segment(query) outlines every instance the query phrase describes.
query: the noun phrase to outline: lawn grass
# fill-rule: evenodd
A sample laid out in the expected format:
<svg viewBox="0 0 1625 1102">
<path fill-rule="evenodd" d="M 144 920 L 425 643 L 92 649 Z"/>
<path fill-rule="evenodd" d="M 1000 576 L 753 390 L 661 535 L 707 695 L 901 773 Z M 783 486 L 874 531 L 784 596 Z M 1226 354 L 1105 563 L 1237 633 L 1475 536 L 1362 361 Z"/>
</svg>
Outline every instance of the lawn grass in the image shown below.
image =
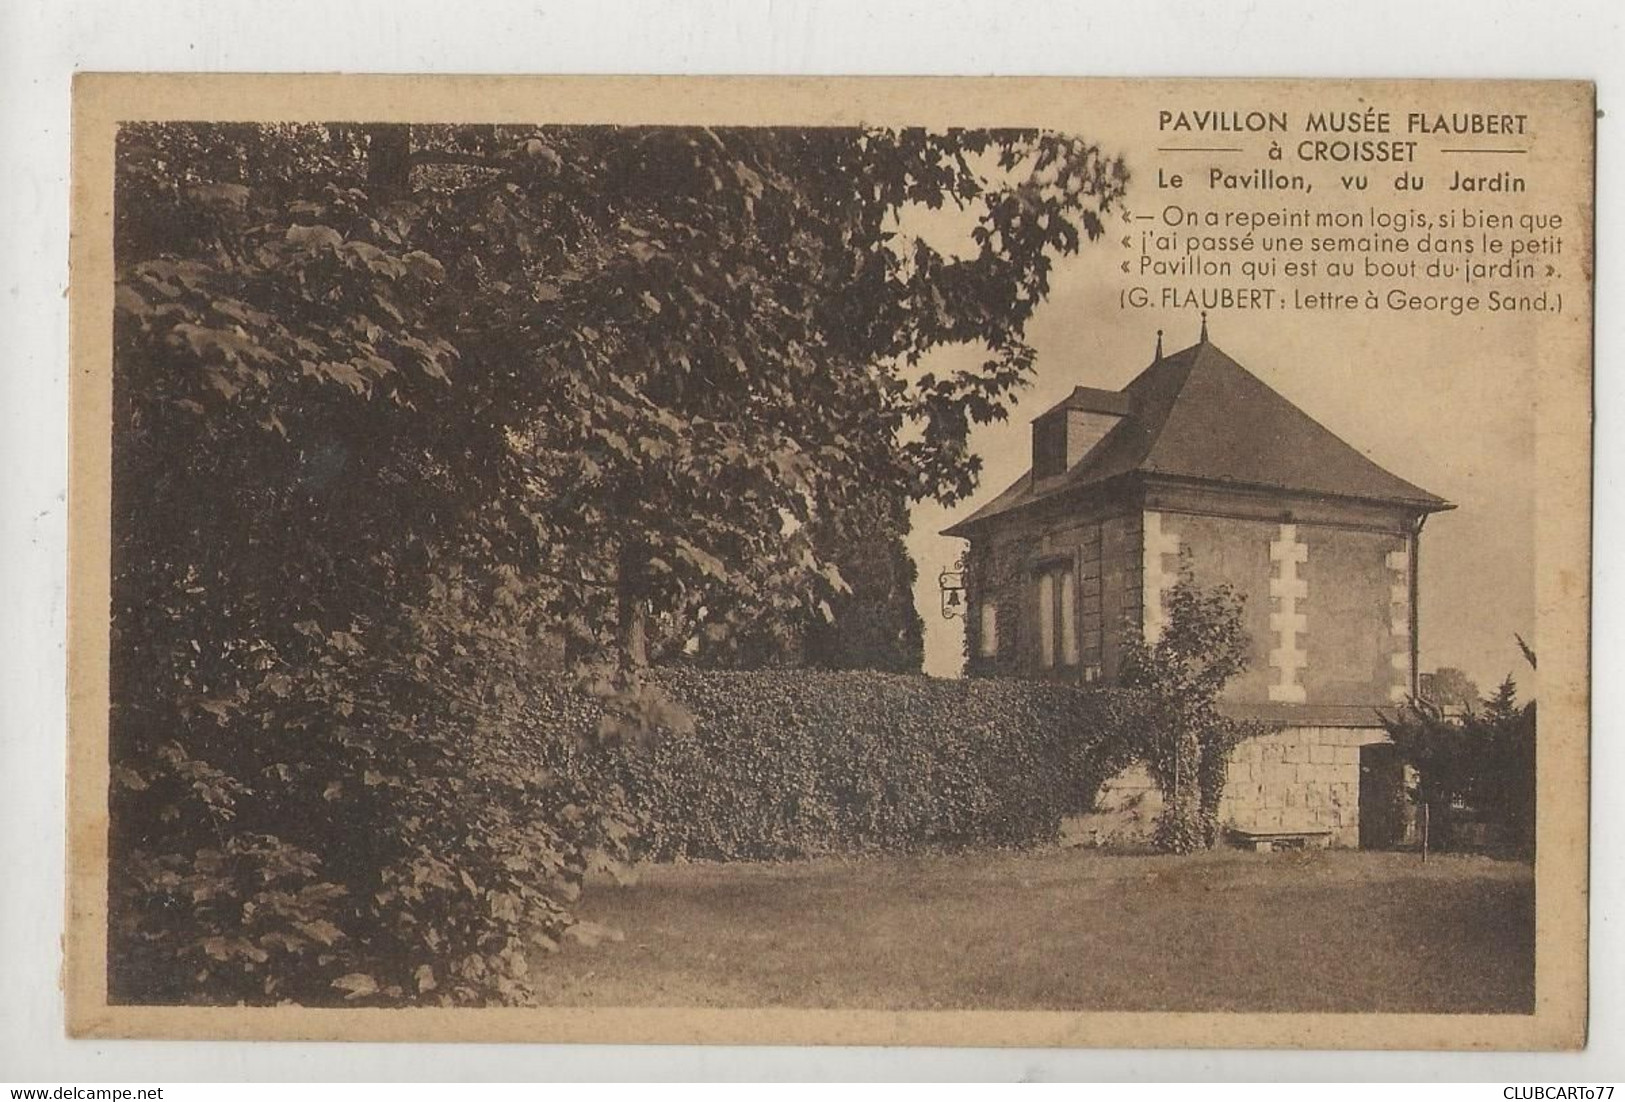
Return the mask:
<svg viewBox="0 0 1625 1102">
<path fill-rule="evenodd" d="M 535 962 L 541 1002 L 550 1005 L 1169 1011 L 1530 1013 L 1533 1007 L 1534 935 L 1532 867 L 1524 863 L 1469 857 L 1338 851 L 1262 854 L 1225 851 L 1182 858 L 1054 848 L 1038 852 L 765 864 L 683 865 L 647 868 L 633 886 L 593 885 L 580 903 L 581 917 L 622 930 L 624 941 L 566 947 Z"/>
</svg>

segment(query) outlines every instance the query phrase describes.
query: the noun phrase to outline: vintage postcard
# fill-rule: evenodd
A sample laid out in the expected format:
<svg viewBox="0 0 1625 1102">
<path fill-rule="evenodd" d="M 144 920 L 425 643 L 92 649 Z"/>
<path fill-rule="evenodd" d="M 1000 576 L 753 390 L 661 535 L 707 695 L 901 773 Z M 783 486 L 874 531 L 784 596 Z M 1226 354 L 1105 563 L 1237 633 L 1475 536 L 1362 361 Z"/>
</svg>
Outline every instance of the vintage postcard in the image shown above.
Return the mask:
<svg viewBox="0 0 1625 1102">
<path fill-rule="evenodd" d="M 89 74 L 74 87 L 69 1028 L 76 1036 L 967 1045 L 1571 1048 L 1585 1044 L 1594 89 L 1580 82 L 233 76 Z"/>
</svg>

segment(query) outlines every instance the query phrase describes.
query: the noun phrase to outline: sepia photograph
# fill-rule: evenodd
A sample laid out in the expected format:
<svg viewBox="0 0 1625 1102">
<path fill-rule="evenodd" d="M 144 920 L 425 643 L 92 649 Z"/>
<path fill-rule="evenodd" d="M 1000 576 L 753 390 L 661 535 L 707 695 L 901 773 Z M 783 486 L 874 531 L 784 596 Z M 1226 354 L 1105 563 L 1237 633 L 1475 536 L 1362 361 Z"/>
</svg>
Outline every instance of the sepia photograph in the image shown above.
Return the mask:
<svg viewBox="0 0 1625 1102">
<path fill-rule="evenodd" d="M 1584 1040 L 1592 87 L 1558 82 L 441 80 L 280 77 L 182 81 L 110 75 L 77 82 L 75 327 L 70 1028 L 91 1035 L 1017 1043 L 1573 1047 Z M 489 1031 L 460 1013 L 514 1012 Z"/>
</svg>

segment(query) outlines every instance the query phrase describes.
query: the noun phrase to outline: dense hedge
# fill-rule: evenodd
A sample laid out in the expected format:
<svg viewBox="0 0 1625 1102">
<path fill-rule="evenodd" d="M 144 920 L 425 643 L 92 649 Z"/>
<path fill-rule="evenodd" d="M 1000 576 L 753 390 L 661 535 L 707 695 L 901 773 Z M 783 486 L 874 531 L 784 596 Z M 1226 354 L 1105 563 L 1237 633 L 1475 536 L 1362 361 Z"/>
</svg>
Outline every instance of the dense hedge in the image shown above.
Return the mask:
<svg viewBox="0 0 1625 1102">
<path fill-rule="evenodd" d="M 598 788 L 620 787 L 638 821 L 642 852 L 653 858 L 774 859 L 830 854 L 976 846 L 1021 846 L 1055 840 L 1063 815 L 1090 803 L 1101 784 L 1129 762 L 1125 732 L 1141 703 L 1131 694 L 995 679 L 946 680 L 874 673 L 663 670 L 654 675 L 657 684 L 694 722 L 672 724 L 647 743 L 592 750 L 547 728 L 578 726 L 595 718 L 591 702 L 557 682 L 535 698 L 539 745 L 555 749 L 553 764 Z"/>
</svg>

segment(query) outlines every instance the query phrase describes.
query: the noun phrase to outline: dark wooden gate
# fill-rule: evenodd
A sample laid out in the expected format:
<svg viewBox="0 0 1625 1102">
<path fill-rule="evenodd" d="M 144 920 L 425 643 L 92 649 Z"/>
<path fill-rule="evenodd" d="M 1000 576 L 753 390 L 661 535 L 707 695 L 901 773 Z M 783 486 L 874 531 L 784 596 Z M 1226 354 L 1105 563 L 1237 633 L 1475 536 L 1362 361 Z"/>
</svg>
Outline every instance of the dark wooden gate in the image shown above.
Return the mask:
<svg viewBox="0 0 1625 1102">
<path fill-rule="evenodd" d="M 1365 745 L 1360 748 L 1359 822 L 1359 846 L 1364 849 L 1391 849 L 1403 842 L 1406 806 L 1403 765 L 1394 746 L 1387 742 Z"/>
</svg>

